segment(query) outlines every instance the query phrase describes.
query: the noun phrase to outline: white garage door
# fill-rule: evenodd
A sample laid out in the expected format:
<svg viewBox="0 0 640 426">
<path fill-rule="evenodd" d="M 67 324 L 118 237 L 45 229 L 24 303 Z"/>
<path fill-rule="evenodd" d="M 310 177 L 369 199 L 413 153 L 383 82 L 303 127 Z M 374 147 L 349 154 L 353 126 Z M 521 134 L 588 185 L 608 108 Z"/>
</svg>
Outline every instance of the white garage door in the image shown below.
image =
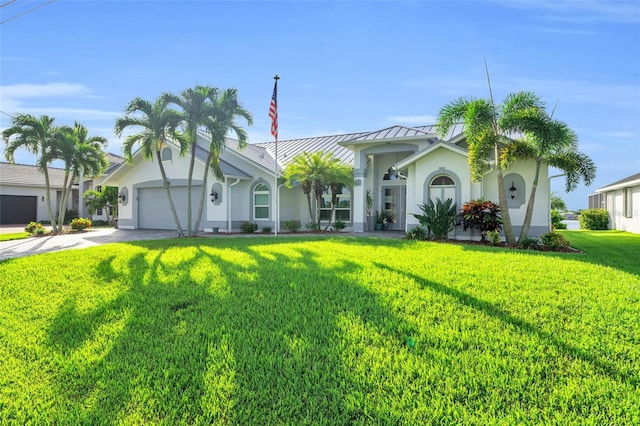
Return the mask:
<svg viewBox="0 0 640 426">
<path fill-rule="evenodd" d="M 176 226 L 169 205 L 165 188 L 160 188 L 141 188 L 138 192 L 138 227 L 142 229 L 160 229 L 175 230 Z M 176 211 L 179 218 L 181 227 L 186 231 L 187 221 L 187 187 L 172 187 L 171 193 Z M 199 197 L 203 186 L 194 186 L 192 189 L 192 226 L 195 226 L 195 218 L 199 204 Z M 203 222 L 199 228 L 203 229 Z M 206 210 L 206 206 L 202 210 Z"/>
</svg>

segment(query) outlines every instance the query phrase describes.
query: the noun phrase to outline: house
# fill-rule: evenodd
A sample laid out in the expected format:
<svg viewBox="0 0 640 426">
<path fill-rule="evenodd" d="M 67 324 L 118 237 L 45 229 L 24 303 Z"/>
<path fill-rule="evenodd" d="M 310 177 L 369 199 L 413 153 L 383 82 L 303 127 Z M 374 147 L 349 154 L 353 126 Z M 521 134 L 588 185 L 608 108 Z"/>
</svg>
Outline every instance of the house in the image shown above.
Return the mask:
<svg viewBox="0 0 640 426">
<path fill-rule="evenodd" d="M 589 196 L 589 208 L 605 208 L 608 212 L 610 229 L 622 230 L 634 233 L 640 233 L 640 173 L 638 173 L 596 190 L 595 194 Z"/>
<path fill-rule="evenodd" d="M 412 214 L 420 212 L 419 205 L 430 199 L 452 198 L 459 210 L 465 201 L 481 198 L 497 201 L 498 195 L 495 167 L 489 168 L 480 184 L 471 182 L 466 141 L 460 124 L 443 139 L 438 137 L 433 126 L 408 127 L 395 126 L 375 131 L 278 141 L 278 170 L 279 174 L 295 156 L 303 152 L 330 152 L 354 168 L 354 185 L 351 192 L 346 187 L 340 191 L 335 217 L 345 222 L 350 231 L 361 232 L 368 230 L 366 206 L 367 193 L 373 194 L 375 211 L 384 211 L 394 218 L 388 229 L 406 231 L 419 223 Z M 285 188 L 280 180 L 275 186 L 275 142 L 252 144 L 240 149 L 236 140 L 228 139 L 220 158 L 225 180 L 218 180 L 210 172 L 205 190 L 207 196 L 200 229 L 206 231 L 236 232 L 244 221 L 254 222 L 260 227 L 271 227 L 280 230 L 285 221 L 294 220 L 304 224 L 310 221 L 306 199 L 300 188 Z M 119 209 L 118 227 L 126 229 L 146 228 L 157 229 L 176 229 L 156 161 L 146 161 L 138 150 L 133 156 L 133 162 L 121 164 L 102 180 L 104 185 L 119 186 L 122 199 Z M 535 170 L 535 162 L 522 162 L 503 172 L 512 222 L 517 233 L 524 220 L 526 204 Z M 186 228 L 188 157 L 178 155 L 178 148 L 169 141 L 160 154 L 170 182 L 171 193 L 182 227 Z M 549 188 L 547 167 L 542 167 L 530 235 L 537 236 L 549 231 Z M 196 214 L 203 184 L 202 179 L 209 141 L 206 134 L 200 133 L 198 140 L 193 187 L 196 195 L 192 197 L 192 211 Z M 326 192 L 321 208 L 321 217 L 328 217 L 330 210 L 330 194 Z M 451 234 L 452 238 L 480 237 L 464 232 L 458 227 Z"/>
<path fill-rule="evenodd" d="M 46 190 L 44 174 L 35 166 L 31 165 L 15 164 L 0 162 L 0 225 L 24 225 L 32 221 L 46 221 L 50 220 L 46 202 Z M 122 157 L 112 154 L 107 154 L 110 166 L 103 176 L 93 178 L 84 176 L 80 178 L 82 185 L 75 182 L 68 198 L 66 209 L 78 211 L 81 217 L 87 216 L 86 207 L 80 201 L 83 192 L 96 186 L 111 170 L 124 161 Z M 53 212 L 57 212 L 61 201 L 64 182 L 64 169 L 49 166 L 50 190 Z M 93 215 L 94 219 L 107 219 L 101 211 L 99 215 Z"/>
</svg>

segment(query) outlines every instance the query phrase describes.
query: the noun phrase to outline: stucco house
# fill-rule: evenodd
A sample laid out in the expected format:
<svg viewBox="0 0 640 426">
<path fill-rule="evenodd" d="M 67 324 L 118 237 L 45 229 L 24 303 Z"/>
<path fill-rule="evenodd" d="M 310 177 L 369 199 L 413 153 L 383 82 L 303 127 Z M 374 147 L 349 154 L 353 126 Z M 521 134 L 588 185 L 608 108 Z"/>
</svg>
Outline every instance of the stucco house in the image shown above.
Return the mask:
<svg viewBox="0 0 640 426">
<path fill-rule="evenodd" d="M 494 167 L 488 170 L 480 184 L 471 181 L 468 162 L 466 141 L 460 124 L 443 139 L 438 137 L 433 126 L 408 127 L 394 126 L 382 130 L 279 141 L 277 166 L 280 173 L 295 156 L 303 152 L 330 152 L 354 168 L 354 185 L 351 192 L 346 187 L 338 196 L 337 218 L 346 222 L 348 231 L 361 232 L 367 231 L 366 192 L 374 196 L 374 210 L 392 213 L 395 220 L 387 229 L 405 231 L 418 224 L 412 213 L 420 213 L 419 205 L 429 199 L 452 198 L 459 210 L 464 202 L 482 197 L 497 202 L 498 194 Z M 221 155 L 221 167 L 226 179 L 218 180 L 209 172 L 206 191 L 208 195 L 201 223 L 201 231 L 237 232 L 244 221 L 254 222 L 260 227 L 276 228 L 276 207 L 278 212 L 277 231 L 283 230 L 282 224 L 291 219 L 304 224 L 310 221 L 305 196 L 300 188 L 285 188 L 280 180 L 275 186 L 275 142 L 252 144 L 240 149 L 236 140 L 227 139 L 226 148 Z M 132 164 L 122 163 L 104 178 L 103 185 L 119 186 L 122 200 L 119 208 L 118 227 L 125 229 L 175 229 L 157 163 L 143 159 L 140 152 L 135 152 Z M 533 162 L 522 162 L 503 172 L 512 221 L 516 234 L 523 222 L 535 166 Z M 182 227 L 186 227 L 186 214 L 188 157 L 178 155 L 178 148 L 168 141 L 161 154 Z M 549 190 L 547 167 L 542 167 L 530 235 L 535 236 L 548 232 Z M 199 134 L 194 177 L 193 211 L 197 212 L 208 142 L 207 134 Z M 326 193 L 325 201 L 321 207 L 321 217 L 329 214 L 330 193 Z M 457 227 L 451 234 L 451 238 L 470 238 Z M 278 191 L 277 205 L 274 191 Z"/>
<path fill-rule="evenodd" d="M 590 203 L 590 208 L 604 208 L 608 211 L 609 217 L 609 228 L 631 232 L 640 234 L 640 173 L 637 173 L 601 188 L 597 189 L 595 194 L 589 197 Z M 598 205 L 591 206 L 597 202 Z"/>
</svg>

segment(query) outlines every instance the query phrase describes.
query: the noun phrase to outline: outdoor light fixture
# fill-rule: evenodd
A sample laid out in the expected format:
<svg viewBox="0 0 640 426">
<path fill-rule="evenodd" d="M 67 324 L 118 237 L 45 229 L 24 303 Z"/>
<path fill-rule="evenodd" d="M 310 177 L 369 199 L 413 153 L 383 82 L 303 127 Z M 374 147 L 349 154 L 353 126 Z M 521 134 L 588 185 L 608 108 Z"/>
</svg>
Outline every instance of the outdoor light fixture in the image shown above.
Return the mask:
<svg viewBox="0 0 640 426">
<path fill-rule="evenodd" d="M 214 190 L 212 190 L 211 194 L 210 192 L 211 202 L 214 202 L 218 200 L 218 193 Z"/>
<path fill-rule="evenodd" d="M 124 203 L 126 199 L 126 195 L 122 192 L 120 192 L 118 196 L 118 198 L 120 202 L 120 203 Z"/>
<path fill-rule="evenodd" d="M 515 186 L 514 187 L 514 183 L 512 180 L 512 184 L 511 187 L 507 190 L 509 190 L 511 199 L 515 199 L 517 190 Z"/>
</svg>

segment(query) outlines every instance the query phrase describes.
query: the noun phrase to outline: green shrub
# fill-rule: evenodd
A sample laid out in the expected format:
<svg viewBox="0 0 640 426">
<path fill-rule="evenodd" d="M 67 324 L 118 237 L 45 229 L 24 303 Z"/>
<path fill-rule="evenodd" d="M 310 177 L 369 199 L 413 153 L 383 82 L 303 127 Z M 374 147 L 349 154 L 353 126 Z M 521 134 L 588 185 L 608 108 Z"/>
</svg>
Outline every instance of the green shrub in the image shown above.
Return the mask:
<svg viewBox="0 0 640 426">
<path fill-rule="evenodd" d="M 489 243 L 495 246 L 499 245 L 501 243 L 500 232 L 496 230 L 492 230 L 494 231 L 487 231 L 486 233 L 486 237 Z"/>
<path fill-rule="evenodd" d="M 340 231 L 346 228 L 346 224 L 344 221 L 340 220 L 336 220 L 333 226 L 336 231 Z"/>
<path fill-rule="evenodd" d="M 580 225 L 582 229 L 593 230 L 604 230 L 608 229 L 608 221 L 609 223 L 608 213 L 606 209 L 597 208 L 595 209 L 588 209 L 581 212 L 579 219 Z"/>
<path fill-rule="evenodd" d="M 539 248 L 540 243 L 538 239 L 529 237 L 524 237 L 518 241 L 518 246 L 523 249 L 536 250 Z"/>
<path fill-rule="evenodd" d="M 92 222 L 90 219 L 86 218 L 76 218 L 72 220 L 71 219 L 70 225 L 73 230 L 83 230 L 92 226 Z"/>
<path fill-rule="evenodd" d="M 70 209 L 65 211 L 64 224 L 69 224 L 71 223 L 73 219 L 78 219 L 79 217 L 79 211 L 75 209 Z"/>
<path fill-rule="evenodd" d="M 283 223 L 284 228 L 288 230 L 290 232 L 298 232 L 300 229 L 301 225 L 299 221 L 292 220 L 288 220 Z"/>
<path fill-rule="evenodd" d="M 242 232 L 245 233 L 253 233 L 258 229 L 258 225 L 256 223 L 250 222 L 244 221 L 246 222 L 242 222 L 240 227 Z"/>
<path fill-rule="evenodd" d="M 319 229 L 318 224 L 315 222 L 309 222 L 305 223 L 305 228 L 311 231 L 318 231 Z"/>
<path fill-rule="evenodd" d="M 480 199 L 468 201 L 463 205 L 462 210 L 458 216 L 465 232 L 468 229 L 475 229 L 479 231 L 481 235 L 481 241 L 486 241 L 487 233 L 493 231 L 500 231 L 502 228 L 502 220 L 500 214 L 500 206 L 488 200 Z"/>
<path fill-rule="evenodd" d="M 570 242 L 564 235 L 553 232 L 550 232 L 545 234 L 540 237 L 542 244 L 550 249 L 555 250 L 570 247 Z"/>
<path fill-rule="evenodd" d="M 106 226 L 110 224 L 107 221 L 103 220 L 94 220 L 92 224 L 93 227 L 98 226 Z"/>
<path fill-rule="evenodd" d="M 268 226 L 264 226 L 264 228 L 263 226 L 261 230 L 262 232 L 262 233 L 266 234 L 270 234 L 272 230 L 272 228 Z"/>
<path fill-rule="evenodd" d="M 567 229 L 567 224 L 561 222 L 554 226 L 555 229 L 560 229 L 562 230 Z"/>
<path fill-rule="evenodd" d="M 551 210 L 551 220 L 553 228 L 556 229 L 566 229 L 566 225 L 565 225 L 561 222 L 563 220 L 563 216 L 561 214 L 558 210 Z M 561 227 L 564 225 L 564 227 L 564 228 Z"/>
<path fill-rule="evenodd" d="M 30 234 L 36 234 L 40 229 L 44 232 L 44 228 L 42 224 L 37 222 L 31 221 L 25 228 L 25 232 L 29 233 Z"/>
<path fill-rule="evenodd" d="M 421 225 L 417 225 L 409 230 L 406 234 L 406 238 L 412 240 L 425 240 L 427 236 L 427 230 Z"/>
<path fill-rule="evenodd" d="M 429 234 L 433 233 L 433 238 L 437 240 L 446 239 L 449 232 L 453 230 L 455 226 L 456 210 L 455 204 L 450 198 L 444 201 L 444 202 L 438 198 L 435 203 L 431 200 L 427 203 L 417 206 L 422 210 L 424 214 L 413 214 L 420 222 L 420 224 L 427 227 Z"/>
</svg>

